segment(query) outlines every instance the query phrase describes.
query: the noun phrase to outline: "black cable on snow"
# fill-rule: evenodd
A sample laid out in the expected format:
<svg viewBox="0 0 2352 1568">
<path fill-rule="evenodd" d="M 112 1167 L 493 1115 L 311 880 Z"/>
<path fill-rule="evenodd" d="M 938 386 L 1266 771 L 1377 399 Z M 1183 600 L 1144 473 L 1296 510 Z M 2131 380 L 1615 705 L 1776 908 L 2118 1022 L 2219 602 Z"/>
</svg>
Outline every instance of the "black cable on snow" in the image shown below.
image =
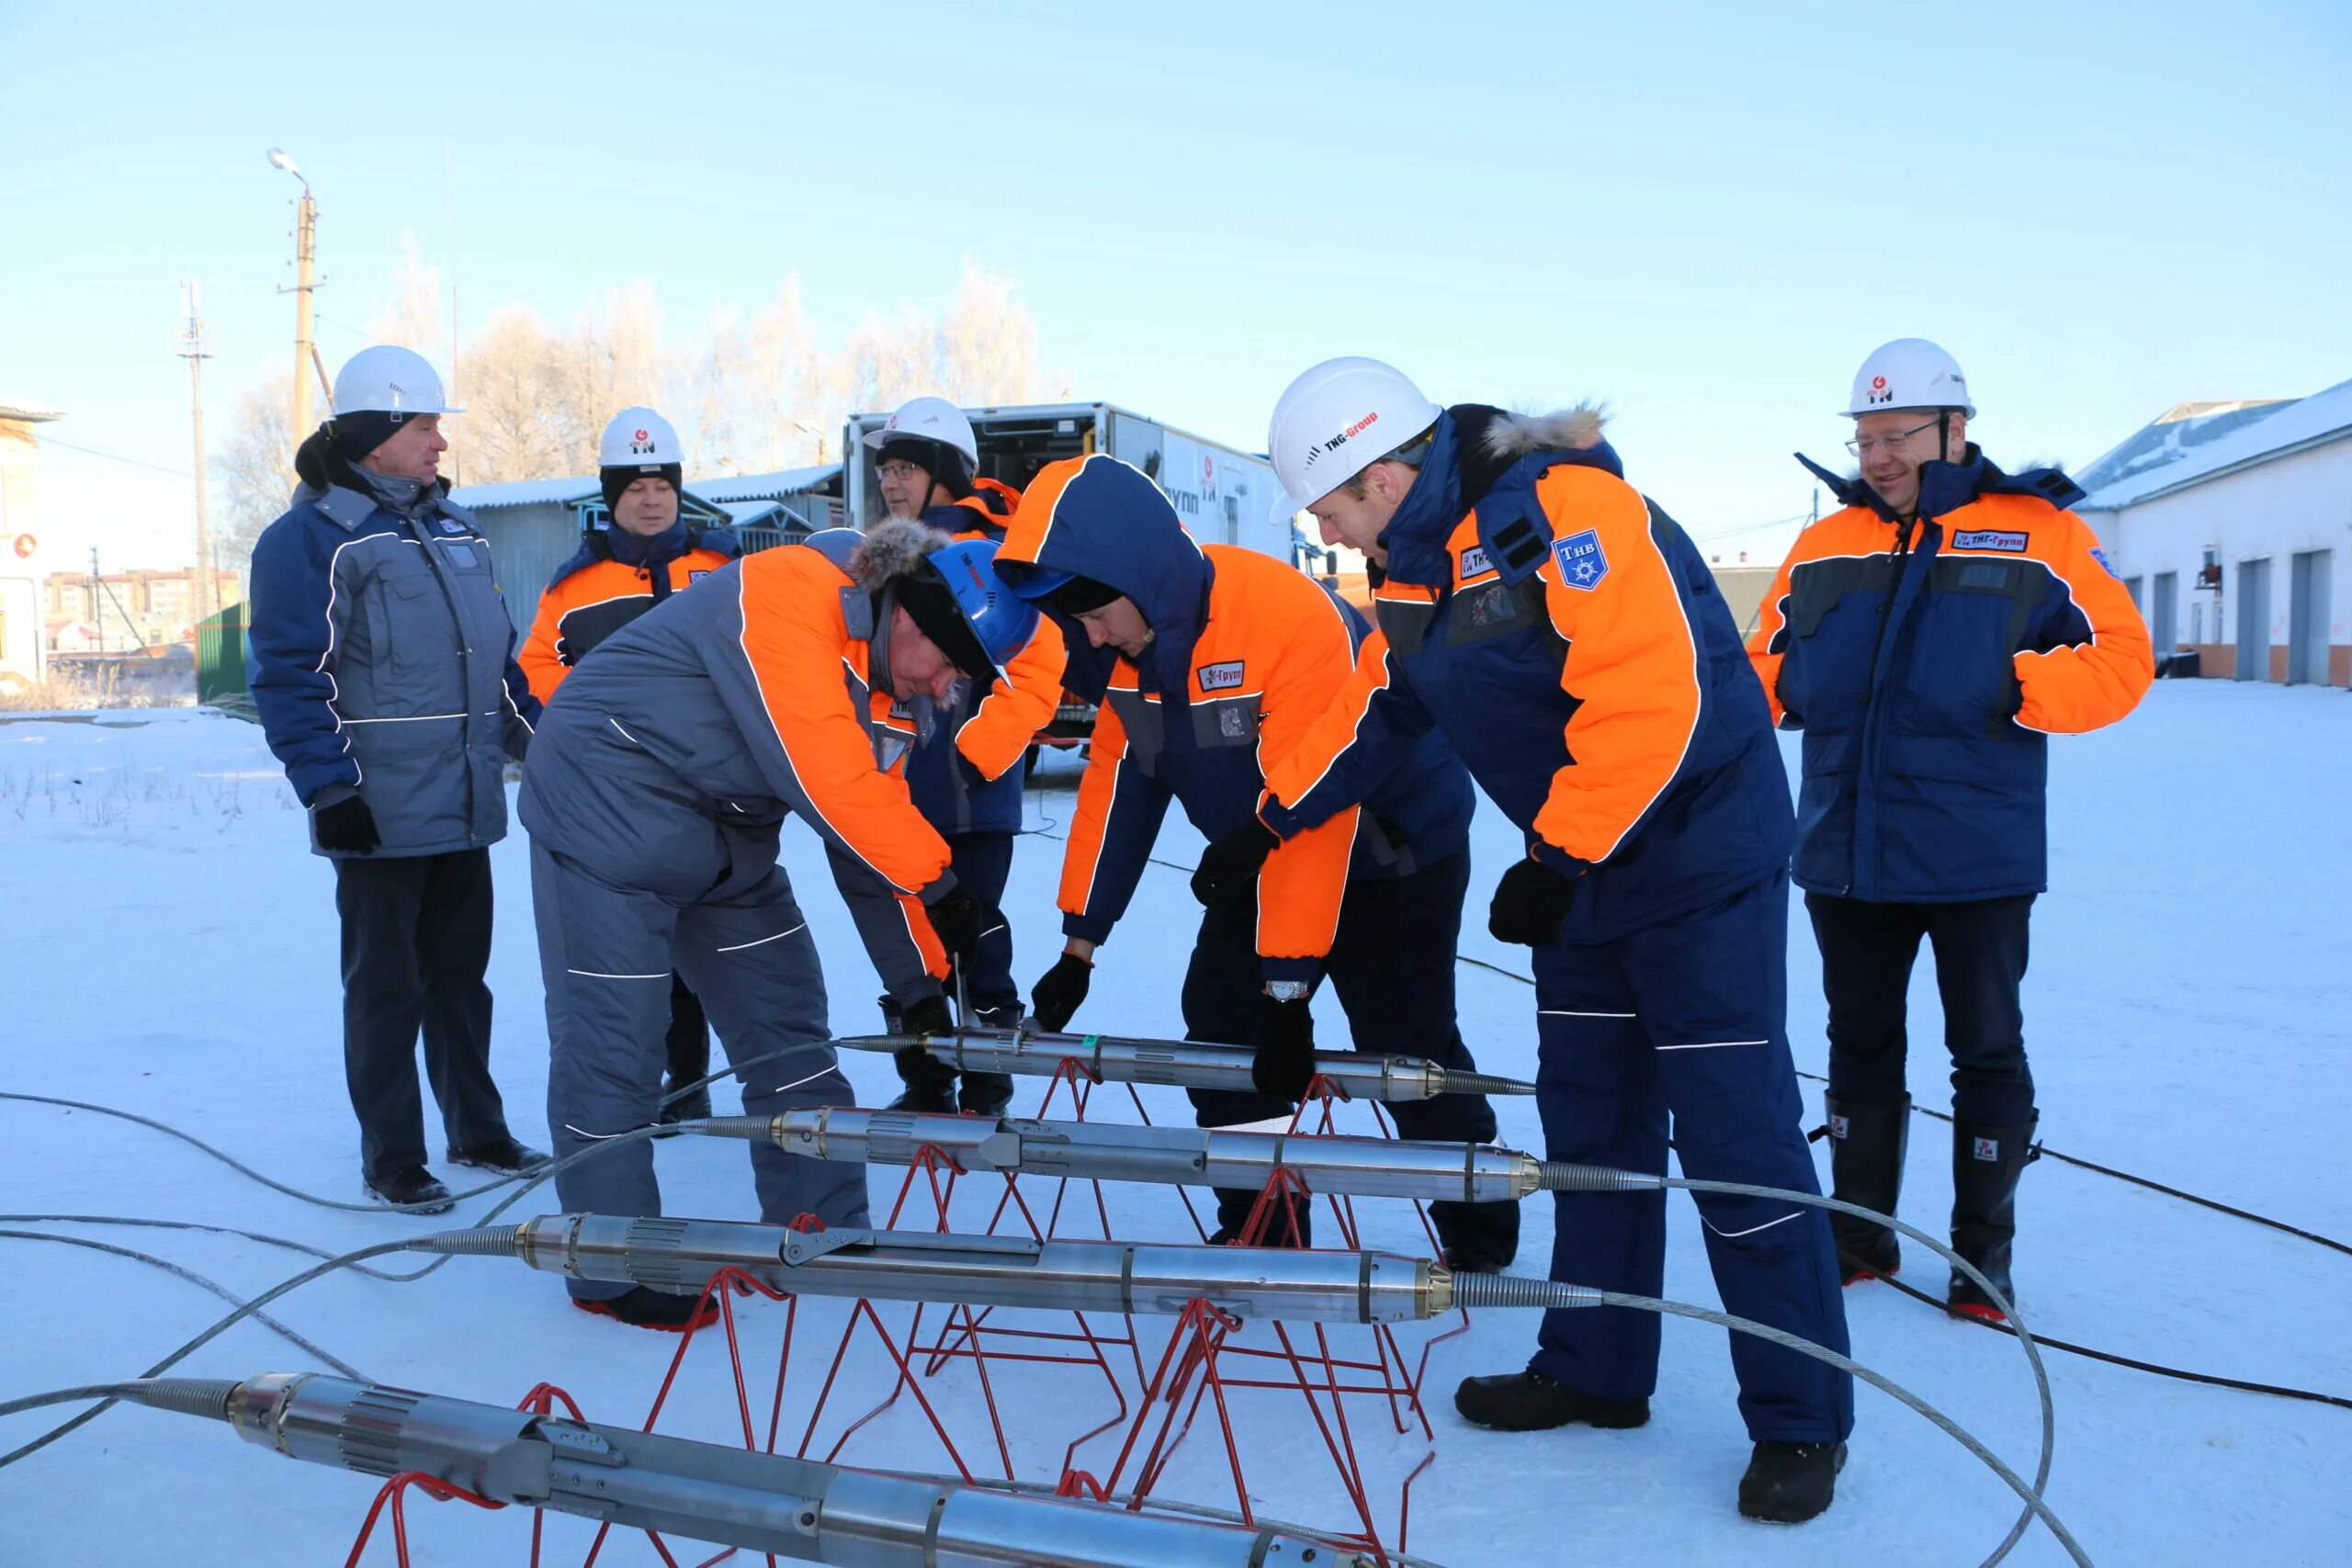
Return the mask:
<svg viewBox="0 0 2352 1568">
<path fill-rule="evenodd" d="M 2036 1331 L 2033 1341 L 2043 1348 L 2175 1380 L 2352 1409 L 2352 1397 L 2235 1379 L 2162 1365 L 2062 1340 Z M 1874 1270 L 1864 1270 L 1871 1280 L 1890 1285 L 1905 1295 L 1937 1308 L 1952 1318 L 2005 1333 L 2015 1334 L 2014 1326 L 1951 1308 L 1948 1303 L 1898 1278 Z"/>
<path fill-rule="evenodd" d="M 2253 1212 L 2059 1151 L 2037 1142 L 2032 1147 L 2031 1158 L 2048 1157 L 2280 1232 L 2351 1257 L 2351 1244 Z M 1457 953 L 1457 961 L 1531 987 L 1536 985 L 1532 977 L 1471 955 Z M 1953 1117 L 1914 1100 L 1912 1111 L 1951 1124 Z M 1826 1086 L 1827 1077 L 1798 1068 L 1796 1077 Z M 1807 1135 L 1815 1142 L 1823 1134 L 1818 1129 Z"/>
</svg>

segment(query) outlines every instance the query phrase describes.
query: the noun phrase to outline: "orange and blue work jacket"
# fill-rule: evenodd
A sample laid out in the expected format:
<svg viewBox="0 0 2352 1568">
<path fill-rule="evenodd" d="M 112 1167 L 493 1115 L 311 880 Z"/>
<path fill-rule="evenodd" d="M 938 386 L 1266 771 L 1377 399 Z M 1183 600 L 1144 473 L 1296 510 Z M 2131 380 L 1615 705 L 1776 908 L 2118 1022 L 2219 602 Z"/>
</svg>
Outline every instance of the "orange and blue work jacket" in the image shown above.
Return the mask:
<svg viewBox="0 0 2352 1568">
<path fill-rule="evenodd" d="M 999 680 L 984 694 L 967 683 L 956 702 L 907 760 L 907 779 L 915 805 L 942 834 L 1018 831 L 1022 828 L 1026 752 L 1039 732 L 1052 721 L 1061 700 L 1065 675 L 1065 640 L 1049 617 L 1042 617 L 1029 644 L 1006 662 L 1010 681 Z M 973 496 L 926 512 L 922 521 L 960 541 L 1001 540 L 1018 492 L 993 480 L 980 479 Z"/>
<path fill-rule="evenodd" d="M 590 532 L 576 553 L 550 578 L 518 659 L 534 695 L 543 703 L 551 697 L 568 671 L 594 647 L 665 598 L 736 558 L 741 548 L 731 533 L 695 528 L 681 519 L 662 534 L 643 538 L 615 528 Z"/>
<path fill-rule="evenodd" d="M 2087 525 L 2067 509 L 2083 492 L 2054 469 L 2006 475 L 1971 446 L 1964 462 L 1925 465 L 1916 518 L 1897 518 L 1867 486 L 1806 464 L 1847 505 L 1804 530 L 1766 596 L 1748 650 L 1780 725 L 1804 732 L 1794 880 L 1811 891 L 1878 902 L 1951 902 L 2035 893 L 2046 887 L 2046 735 L 2092 730 L 2129 714 L 2154 678 L 2150 635 Z"/>
<path fill-rule="evenodd" d="M 1059 886 L 1065 935 L 1102 942 L 1127 907 L 1172 797 L 1194 826 L 1212 840 L 1248 822 L 1265 785 L 1261 760 L 1294 750 L 1352 678 L 1363 622 L 1343 602 L 1287 563 L 1242 547 L 1195 543 L 1161 491 L 1134 468 L 1104 455 L 1049 464 L 1028 488 L 997 559 L 1016 588 L 1024 567 L 1091 578 L 1130 599 L 1154 634 L 1139 659 L 1122 656 L 1112 665 L 1091 741 Z M 1351 878 L 1401 876 L 1462 851 L 1474 802 L 1464 770 L 1434 736 L 1389 750 L 1360 816 L 1352 803 L 1274 849 L 1260 873 L 1256 937 L 1264 979 L 1314 981 L 1335 934 L 1345 886 Z"/>
<path fill-rule="evenodd" d="M 894 999 L 904 1005 L 939 993 L 947 961 L 922 908 L 956 887 L 947 844 L 914 808 L 901 775 L 917 728 L 876 666 L 874 587 L 851 576 L 858 535 L 838 528 L 731 563 L 609 639 L 563 680 L 524 784 L 520 811 L 536 841 L 610 884 L 692 903 L 720 886 L 752 886 L 775 863 L 783 818 L 797 814 L 827 841 L 832 870 L 865 945 Z"/>
<path fill-rule="evenodd" d="M 1583 409 L 1539 419 L 1464 404 L 1440 416 L 1418 477 L 1383 534 L 1387 568 L 1374 592 L 1379 631 L 1365 645 L 1351 687 L 1304 741 L 1271 761 L 1262 819 L 1280 835 L 1306 830 L 1360 797 L 1393 736 L 1439 729 L 1490 798 L 1524 833 L 1532 856 L 1577 882 L 1563 939 L 1599 943 L 1718 902 L 1785 866 L 1792 834 L 1789 790 L 1763 699 L 1708 568 L 1681 529 L 1624 480 L 1596 414 Z"/>
</svg>

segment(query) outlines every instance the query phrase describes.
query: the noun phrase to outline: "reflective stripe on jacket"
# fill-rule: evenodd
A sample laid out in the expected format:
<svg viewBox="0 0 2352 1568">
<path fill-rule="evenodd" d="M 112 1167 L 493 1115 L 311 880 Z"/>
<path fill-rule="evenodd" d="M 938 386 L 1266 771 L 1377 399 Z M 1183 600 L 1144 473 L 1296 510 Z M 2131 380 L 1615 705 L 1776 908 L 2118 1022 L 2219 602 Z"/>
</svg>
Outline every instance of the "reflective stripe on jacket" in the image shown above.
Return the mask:
<svg viewBox="0 0 2352 1568">
<path fill-rule="evenodd" d="M 799 544 L 767 550 L 719 569 L 689 592 L 673 594 L 610 637 L 568 676 L 548 707 L 526 779 L 520 809 L 533 836 L 610 883 L 691 901 L 723 879 L 740 882 L 752 865 L 773 863 L 782 818 L 797 813 L 827 840 L 836 878 L 877 971 L 899 1002 L 936 994 L 947 964 L 922 906 L 954 888 L 946 845 L 913 807 L 901 774 L 915 727 L 889 698 L 869 686 L 875 633 L 871 596 L 848 575 L 845 543 L 831 540 L 825 549 Z"/>
<path fill-rule="evenodd" d="M 469 512 L 435 498 L 404 518 L 352 489 L 305 485 L 254 546 L 247 657 L 250 689 L 268 742 L 305 806 L 326 805 L 355 792 L 367 801 L 382 841 L 376 857 L 438 854 L 494 844 L 507 830 L 503 764 L 525 754 L 540 708 L 514 657 L 515 635 L 494 578 L 489 546 Z"/>
<path fill-rule="evenodd" d="M 2129 714 L 2154 678 L 2150 637 L 2127 591 L 2107 565 L 2091 528 L 2066 507 L 2082 493 L 2053 469 L 2007 476 L 1971 446 L 1966 462 L 1924 466 L 1917 520 L 1897 520 L 1865 485 L 1814 469 L 1849 504 L 1804 530 L 1766 596 L 1748 650 L 1781 725 L 1804 731 L 1795 879 L 1808 890 L 1882 902 L 1954 902 L 2039 892 L 2046 886 L 2046 734 L 2092 730 Z"/>
</svg>

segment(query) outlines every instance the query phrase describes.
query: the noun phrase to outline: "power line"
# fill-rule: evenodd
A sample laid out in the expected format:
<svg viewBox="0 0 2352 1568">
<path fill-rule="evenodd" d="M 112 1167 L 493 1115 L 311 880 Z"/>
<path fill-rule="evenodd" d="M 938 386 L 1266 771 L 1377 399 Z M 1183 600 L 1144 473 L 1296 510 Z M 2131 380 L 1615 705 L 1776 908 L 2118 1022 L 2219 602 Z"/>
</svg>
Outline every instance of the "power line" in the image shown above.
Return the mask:
<svg viewBox="0 0 2352 1568">
<path fill-rule="evenodd" d="M 194 478 L 189 470 L 159 465 L 44 435 L 40 438 L 40 445 L 44 447 L 54 446 L 183 479 Z"/>
<path fill-rule="evenodd" d="M 1810 513 L 1797 513 L 1758 523 L 1692 534 L 1693 542 L 1702 543 L 1782 527 L 1807 521 Z"/>
</svg>

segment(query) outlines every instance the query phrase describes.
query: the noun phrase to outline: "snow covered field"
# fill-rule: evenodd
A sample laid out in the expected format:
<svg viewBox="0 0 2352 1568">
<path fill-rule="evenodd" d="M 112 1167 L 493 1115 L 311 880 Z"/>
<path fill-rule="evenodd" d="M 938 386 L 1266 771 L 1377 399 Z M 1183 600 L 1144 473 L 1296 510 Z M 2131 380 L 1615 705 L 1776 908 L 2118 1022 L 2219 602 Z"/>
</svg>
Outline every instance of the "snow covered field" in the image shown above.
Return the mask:
<svg viewBox="0 0 2352 1568">
<path fill-rule="evenodd" d="M 2052 748 L 2052 891 L 2039 910 L 2026 1008 L 2047 1145 L 2340 1237 L 2352 1236 L 2352 1186 L 2326 1178 L 2352 1112 L 2352 704 L 2341 691 L 2163 682 L 2132 721 Z M 0 890 L 9 977 L 0 1034 L 0 1089 L 88 1100 L 167 1120 L 292 1185 L 345 1201 L 356 1197 L 356 1138 L 341 1080 L 333 886 L 256 728 L 202 711 L 0 724 Z M 1793 1531 L 1739 1521 L 1731 1491 L 1747 1454 L 1720 1334 L 1673 1322 L 1653 1422 L 1635 1433 L 1483 1434 L 1451 1415 L 1455 1379 L 1521 1365 L 1534 1325 L 1525 1315 L 1489 1311 L 1433 1357 L 1430 1401 L 1441 1458 L 1415 1494 L 1412 1549 L 1443 1564 L 1977 1563 L 2017 1511 L 2009 1493 L 1942 1434 L 1870 1389 L 1834 1509 Z M 2025 1178 L 2017 1273 L 2031 1324 L 2064 1339 L 2237 1377 L 2352 1394 L 2352 1258 L 2047 1160 Z M 2180 1383 L 2052 1353 L 2059 1441 L 2050 1502 L 2100 1563 L 2352 1563 L 2352 1412 Z M 341 1562 L 372 1489 L 362 1477 L 278 1461 L 207 1423 L 122 1409 L 0 1474 L 0 1564 Z M 284 1300 L 278 1316 L 379 1381 L 505 1403 L 542 1378 L 568 1386 L 594 1419 L 639 1421 L 675 1342 L 570 1312 L 558 1282 L 510 1262 L 460 1259 L 419 1284 L 335 1275 Z M 470 1219 L 487 1198 L 440 1222 L 326 1211 L 271 1192 L 163 1135 L 108 1118 L 0 1101 L 0 1212 L 203 1219 L 345 1249 Z M 195 1287 L 134 1262 L 59 1246 L 0 1239 L 0 1396 L 131 1375 L 226 1310 Z M 1873 1286 L 1847 1292 L 1857 1357 L 1944 1408 L 2030 1472 L 2035 1406 L 2015 1344 Z M 1083 1025 L 1169 1036 L 1194 908 L 1182 875 L 1157 868 L 1102 958 Z M 542 1145 L 546 1045 L 520 831 L 498 848 L 497 1073 L 518 1134 Z M 870 1032 L 876 987 L 806 831 L 789 829 L 787 860 L 820 936 L 840 1032 Z M 50 1226 L 164 1256 L 250 1295 L 306 1266 L 291 1253 L 196 1233 Z M 1252 1479 L 1267 1514 L 1341 1523 L 1292 1489 L 1321 1450 L 1293 1403 L 1247 1417 Z M 1532 993 L 1505 976 L 1462 969 L 1464 1028 L 1487 1069 L 1532 1076 Z M 751 1190 L 739 1145 L 669 1142 L 658 1156 L 670 1213 L 749 1218 Z M 411 1517 L 420 1564 L 524 1562 L 527 1521 L 421 1504 Z M 1051 960 L 1057 842 L 1022 841 L 1009 900 L 1024 984 Z M 1042 1379 L 1015 1416 L 1024 1475 L 1046 1472 L 1094 1391 Z M 308 1367 L 311 1358 L 247 1323 L 176 1370 L 213 1377 Z M 1801 909 L 1792 926 L 1792 1031 L 1800 1068 L 1819 1072 L 1824 1054 L 1816 963 Z M 1482 815 L 1467 953 L 1524 974 L 1526 955 L 1485 937 L 1485 894 L 1517 846 L 1506 824 Z M 1905 1215 L 1934 1230 L 1950 1199 L 1942 1127 L 1916 1122 Z M 660 1429 L 727 1441 L 733 1405 L 704 1359 Z M 845 1461 L 944 1468 L 903 1409 L 862 1432 Z M 1932 976 L 1924 959 L 1914 989 L 1914 1094 L 1943 1103 Z M 1714 1304 L 1690 1206 L 1674 1200 L 1667 1294 Z M 1230 1506 L 1205 1429 L 1197 1429 L 1170 1489 Z M 1162 1190 L 1119 1196 L 1122 1230 L 1176 1240 L 1182 1219 Z M 844 1065 L 869 1105 L 895 1092 L 888 1059 L 852 1055 Z M 1367 1202 L 1371 1245 L 1410 1245 L 1409 1213 Z M 1040 826 L 1071 807 L 1065 763 L 1030 795 Z M 1501 1104 L 1504 1143 L 1540 1146 L 1532 1100 Z M 1521 1271 L 1548 1256 L 1549 1205 L 1529 1205 Z M 61 1418 L 53 1410 L 0 1421 L 1 1451 Z M 932 1397 L 968 1419 L 969 1371 L 939 1377 Z M 1173 814 L 1160 852 L 1189 863 L 1200 841 Z M 616 1538 L 602 1562 L 652 1562 L 643 1538 Z M 2010 1561 L 2065 1561 L 2038 1529 Z M 806 1346 L 840 1314 L 820 1304 L 803 1314 Z M 1913 1280 L 1939 1290 L 1944 1270 L 1911 1251 Z M 748 1313 L 753 1344 L 773 1346 L 773 1318 Z M 1159 1092 L 1154 1114 L 1182 1120 L 1182 1099 Z"/>
</svg>

